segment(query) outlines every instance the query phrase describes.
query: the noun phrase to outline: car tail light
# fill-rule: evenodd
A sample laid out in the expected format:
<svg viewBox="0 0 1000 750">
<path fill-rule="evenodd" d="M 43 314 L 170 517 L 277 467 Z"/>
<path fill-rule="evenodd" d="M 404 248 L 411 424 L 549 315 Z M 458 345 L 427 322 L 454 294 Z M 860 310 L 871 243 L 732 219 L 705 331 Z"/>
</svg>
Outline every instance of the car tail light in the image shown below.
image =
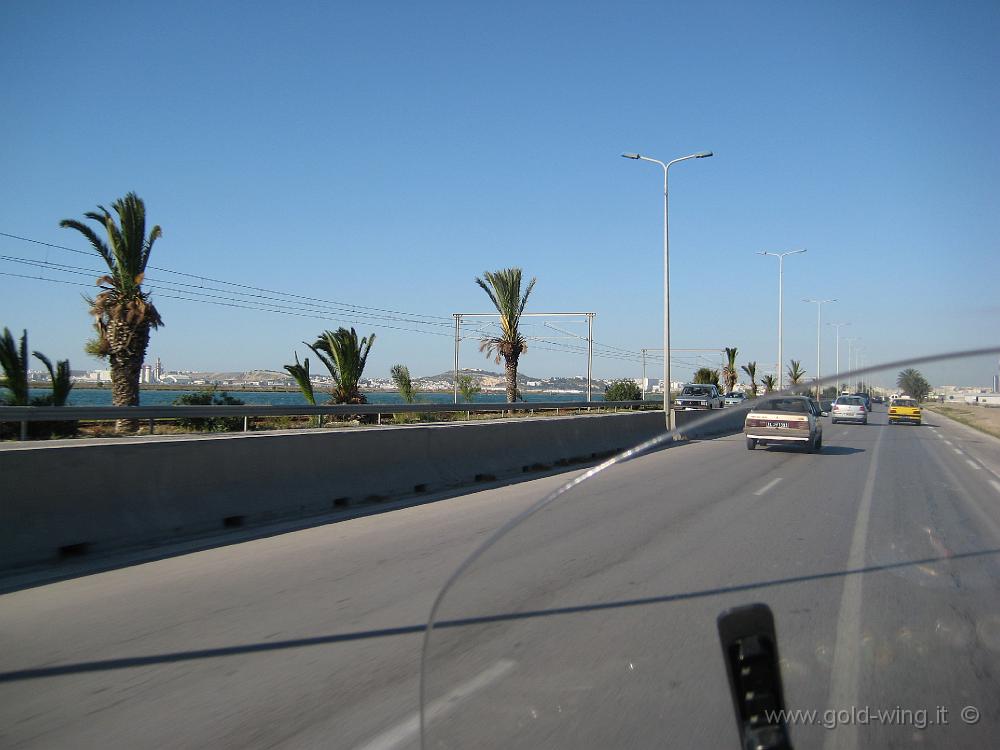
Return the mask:
<svg viewBox="0 0 1000 750">
<path fill-rule="evenodd" d="M 749 419 L 749 417 L 746 421 L 746 427 L 761 427 L 763 424 L 763 420 L 757 419 Z"/>
<path fill-rule="evenodd" d="M 810 426 L 808 420 L 805 420 L 790 422 L 790 426 L 796 429 L 804 429 L 808 430 Z"/>
<path fill-rule="evenodd" d="M 892 414 L 896 413 L 896 408 L 893 407 L 889 409 L 889 413 Z"/>
</svg>

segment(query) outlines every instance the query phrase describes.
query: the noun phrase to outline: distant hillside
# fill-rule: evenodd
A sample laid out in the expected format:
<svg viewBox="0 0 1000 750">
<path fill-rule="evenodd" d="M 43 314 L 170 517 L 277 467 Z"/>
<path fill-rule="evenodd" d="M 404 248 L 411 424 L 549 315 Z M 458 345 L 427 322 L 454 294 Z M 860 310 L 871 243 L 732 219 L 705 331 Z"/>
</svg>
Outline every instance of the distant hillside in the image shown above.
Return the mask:
<svg viewBox="0 0 1000 750">
<path fill-rule="evenodd" d="M 505 373 L 489 371 L 476 368 L 462 368 L 459 372 L 463 375 L 470 375 L 479 382 L 497 380 L 505 380 Z M 453 381 L 454 370 L 450 370 L 434 375 L 421 377 L 414 379 L 418 382 L 423 381 L 433 381 L 437 382 L 446 381 L 450 383 Z M 518 383 L 525 383 L 542 379 L 521 373 L 519 370 L 517 379 Z"/>
</svg>

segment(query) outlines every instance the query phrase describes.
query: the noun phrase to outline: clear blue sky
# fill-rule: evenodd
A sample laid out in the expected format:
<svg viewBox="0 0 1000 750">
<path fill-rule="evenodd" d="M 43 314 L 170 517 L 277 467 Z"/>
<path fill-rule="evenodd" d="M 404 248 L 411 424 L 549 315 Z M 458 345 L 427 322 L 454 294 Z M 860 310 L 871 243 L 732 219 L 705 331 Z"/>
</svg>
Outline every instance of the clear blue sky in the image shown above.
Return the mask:
<svg viewBox="0 0 1000 750">
<path fill-rule="evenodd" d="M 798 3 L 297 3 L 284 6 L 231 3 L 38 2 L 0 5 L 0 92 L 4 106 L 0 159 L 0 231 L 86 250 L 82 237 L 57 225 L 135 189 L 164 233 L 151 260 L 156 266 L 316 298 L 435 316 L 489 308 L 473 278 L 484 271 L 517 264 L 539 280 L 528 310 L 594 310 L 596 340 L 629 350 L 660 346 L 662 297 L 660 172 L 655 166 L 618 158 L 626 150 L 665 159 L 709 148 L 717 155 L 671 169 L 672 335 L 676 347 L 740 347 L 740 361 L 773 362 L 776 355 L 776 261 L 754 252 L 805 246 L 809 253 L 786 262 L 785 354 L 815 371 L 815 308 L 802 297 L 838 297 L 823 316 L 852 323 L 873 361 L 1000 342 L 1000 204 L 1000 6 L 996 2 Z M 321 330 L 351 317 L 321 320 L 178 301 L 153 294 L 167 326 L 154 333 L 149 353 L 173 369 L 279 368 Z M 81 368 L 98 365 L 81 352 L 90 327 L 80 287 L 0 276 L 0 325 L 29 330 L 32 346 Z M 359 331 L 377 333 L 369 374 L 383 375 L 398 361 L 422 376 L 451 368 L 453 343 L 447 336 L 419 335 L 362 324 Z M 530 374 L 583 374 L 583 358 L 535 349 L 524 356 L 520 369 Z M 93 259 L 0 237 L 0 254 L 98 268 Z M 598 357 L 596 376 L 639 375 L 636 364 Z M 985 365 L 954 376 L 986 384 L 992 372 Z M 824 371 L 833 369 L 833 330 L 824 330 Z M 492 368 L 469 341 L 462 363 Z M 0 272 L 39 274 L 39 269 L 0 260 Z"/>
</svg>

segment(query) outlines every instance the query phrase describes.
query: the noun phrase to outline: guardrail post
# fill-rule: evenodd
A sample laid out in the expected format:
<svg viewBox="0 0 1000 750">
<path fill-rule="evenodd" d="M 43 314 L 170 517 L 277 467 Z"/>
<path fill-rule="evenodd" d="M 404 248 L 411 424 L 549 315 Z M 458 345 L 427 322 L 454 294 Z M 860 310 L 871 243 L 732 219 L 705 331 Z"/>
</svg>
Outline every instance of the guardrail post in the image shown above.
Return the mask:
<svg viewBox="0 0 1000 750">
<path fill-rule="evenodd" d="M 154 418 L 149 418 L 148 422 L 149 434 L 152 435 L 155 433 L 155 422 Z"/>
<path fill-rule="evenodd" d="M 244 417 L 243 424 L 243 431 L 246 432 L 248 431 L 248 424 L 249 416 L 245 415 Z"/>
<path fill-rule="evenodd" d="M 376 416 L 377 416 L 377 425 L 381 426 L 381 412 L 378 412 Z"/>
<path fill-rule="evenodd" d="M 20 424 L 20 441 L 27 441 L 27 421 L 22 421 Z"/>
</svg>

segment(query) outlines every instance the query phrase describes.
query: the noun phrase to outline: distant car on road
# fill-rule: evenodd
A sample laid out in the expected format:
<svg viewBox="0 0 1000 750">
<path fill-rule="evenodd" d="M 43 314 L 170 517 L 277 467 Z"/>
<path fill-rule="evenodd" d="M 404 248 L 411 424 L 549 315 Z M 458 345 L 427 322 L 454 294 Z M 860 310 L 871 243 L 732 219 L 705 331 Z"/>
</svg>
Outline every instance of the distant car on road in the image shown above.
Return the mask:
<svg viewBox="0 0 1000 750">
<path fill-rule="evenodd" d="M 868 409 L 863 398 L 857 395 L 841 396 L 837 398 L 832 407 L 831 416 L 831 420 L 834 425 L 840 422 L 853 422 L 863 424 L 867 424 L 868 420 Z"/>
<path fill-rule="evenodd" d="M 723 400 L 717 387 L 713 384 L 689 384 L 684 386 L 676 401 L 676 410 L 700 410 L 719 409 L 723 408 Z"/>
<path fill-rule="evenodd" d="M 890 403 L 888 411 L 888 419 L 890 425 L 896 424 L 902 422 L 910 423 L 918 425 L 922 425 L 922 414 L 921 409 L 916 400 L 909 398 L 904 397 L 896 399 Z"/>
<path fill-rule="evenodd" d="M 868 394 L 861 392 L 853 393 L 852 396 L 860 398 L 863 400 L 865 407 L 868 412 L 872 411 L 872 402 L 870 397 Z"/>
<path fill-rule="evenodd" d="M 752 450 L 758 445 L 799 445 L 812 454 L 822 449 L 822 425 L 809 398 L 802 396 L 784 396 L 766 399 L 752 409 L 746 418 L 744 430 L 747 449 Z"/>
<path fill-rule="evenodd" d="M 747 398 L 745 394 L 741 392 L 731 392 L 724 395 L 724 406 L 738 406 L 745 402 Z"/>
<path fill-rule="evenodd" d="M 874 395 L 876 396 L 872 396 L 872 401 L 875 403 L 880 403 L 878 404 L 884 403 L 884 397 L 880 395 Z"/>
</svg>

